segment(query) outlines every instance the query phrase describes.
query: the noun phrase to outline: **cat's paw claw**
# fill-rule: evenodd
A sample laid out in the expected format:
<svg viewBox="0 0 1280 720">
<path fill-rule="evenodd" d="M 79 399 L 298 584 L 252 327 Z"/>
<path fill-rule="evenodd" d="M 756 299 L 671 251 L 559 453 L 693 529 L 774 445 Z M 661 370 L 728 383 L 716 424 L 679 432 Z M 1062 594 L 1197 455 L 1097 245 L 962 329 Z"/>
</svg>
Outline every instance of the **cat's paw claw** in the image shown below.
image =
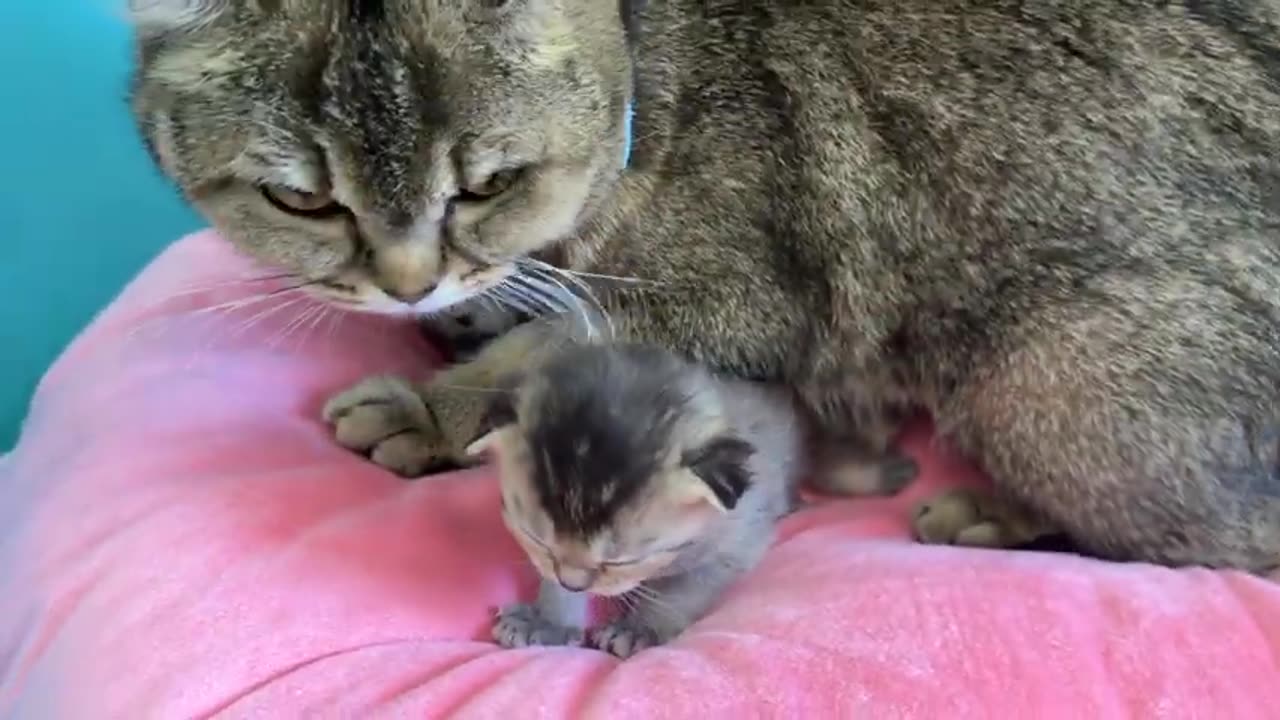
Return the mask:
<svg viewBox="0 0 1280 720">
<path fill-rule="evenodd" d="M 942 544 L 981 548 L 1002 548 L 1020 545 L 1052 533 L 1052 529 L 1015 505 L 1003 501 L 984 491 L 957 488 L 933 497 L 917 506 L 913 516 L 912 527 L 916 539 L 926 544 Z"/>
<path fill-rule="evenodd" d="M 597 648 L 621 659 L 626 659 L 643 650 L 660 644 L 660 639 L 653 629 L 624 620 L 619 620 L 607 624 L 593 631 L 591 635 L 592 644 Z"/>
<path fill-rule="evenodd" d="M 333 426 L 336 441 L 345 448 L 367 454 L 373 462 L 404 477 L 417 477 L 425 473 L 439 461 L 440 434 L 422 398 L 409 382 L 395 377 L 379 376 L 366 379 L 330 399 L 323 410 L 324 419 Z"/>
<path fill-rule="evenodd" d="M 520 648 L 532 646 L 582 646 L 585 641 L 584 632 L 579 628 L 569 627 L 556 624 L 543 617 L 534 606 L 527 604 L 516 604 L 500 609 L 492 631 L 493 639 L 503 648 Z"/>
</svg>

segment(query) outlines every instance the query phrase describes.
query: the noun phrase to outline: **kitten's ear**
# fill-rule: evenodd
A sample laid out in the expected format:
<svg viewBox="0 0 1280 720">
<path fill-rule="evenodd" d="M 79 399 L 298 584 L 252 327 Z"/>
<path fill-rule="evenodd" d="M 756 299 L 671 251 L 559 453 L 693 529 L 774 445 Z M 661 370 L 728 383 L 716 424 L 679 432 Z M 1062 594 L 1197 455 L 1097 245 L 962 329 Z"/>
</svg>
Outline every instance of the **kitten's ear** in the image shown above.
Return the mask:
<svg viewBox="0 0 1280 720">
<path fill-rule="evenodd" d="M 128 7 L 133 23 L 141 34 L 150 35 L 197 30 L 217 18 L 230 7 L 230 0 L 129 0 Z"/>
<path fill-rule="evenodd" d="M 484 453 L 493 445 L 496 438 L 501 431 L 515 424 L 517 420 L 515 405 L 516 398 L 514 393 L 506 388 L 493 393 L 486 411 L 480 423 L 480 434 L 466 447 L 466 454 L 470 456 L 478 456 Z"/>
<path fill-rule="evenodd" d="M 730 435 L 720 435 L 696 449 L 686 452 L 682 460 L 685 467 L 705 484 L 716 504 L 725 510 L 732 509 L 748 488 L 752 479 L 747 462 L 756 449 L 751 443 Z"/>
</svg>

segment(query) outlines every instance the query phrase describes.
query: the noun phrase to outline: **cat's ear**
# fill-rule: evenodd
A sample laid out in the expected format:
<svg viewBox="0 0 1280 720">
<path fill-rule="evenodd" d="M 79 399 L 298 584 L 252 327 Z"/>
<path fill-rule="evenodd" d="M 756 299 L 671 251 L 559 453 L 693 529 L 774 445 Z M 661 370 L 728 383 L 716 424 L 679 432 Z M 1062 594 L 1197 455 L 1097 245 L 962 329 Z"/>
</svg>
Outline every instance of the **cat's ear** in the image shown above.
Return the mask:
<svg viewBox="0 0 1280 720">
<path fill-rule="evenodd" d="M 697 448 L 685 453 L 681 462 L 710 492 L 709 499 L 723 510 L 733 509 L 752 481 L 748 461 L 756 449 L 751 443 L 731 435 L 719 435 Z"/>
<path fill-rule="evenodd" d="M 129 0 L 128 8 L 132 21 L 141 34 L 150 35 L 197 30 L 216 19 L 230 8 L 231 0 Z"/>
<path fill-rule="evenodd" d="M 466 447 L 466 454 L 470 456 L 478 456 L 483 454 L 491 448 L 500 432 L 515 424 L 517 420 L 515 405 L 516 398 L 513 391 L 503 388 L 493 393 L 481 422 L 479 435 Z"/>
</svg>

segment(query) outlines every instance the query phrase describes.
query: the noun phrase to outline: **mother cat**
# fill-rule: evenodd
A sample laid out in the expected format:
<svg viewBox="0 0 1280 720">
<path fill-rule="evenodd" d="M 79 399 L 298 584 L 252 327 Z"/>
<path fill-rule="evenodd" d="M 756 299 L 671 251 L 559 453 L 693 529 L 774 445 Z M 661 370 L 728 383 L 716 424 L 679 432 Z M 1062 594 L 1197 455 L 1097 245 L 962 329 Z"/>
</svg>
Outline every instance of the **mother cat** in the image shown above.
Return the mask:
<svg viewBox="0 0 1280 720">
<path fill-rule="evenodd" d="M 1280 563 L 1280 2 L 1270 0 L 657 0 L 645 5 L 599 0 L 133 0 L 140 50 L 133 105 L 157 161 L 230 240 L 265 263 L 290 271 L 333 301 L 381 312 L 433 312 L 510 279 L 516 259 L 540 253 L 575 271 L 643 278 L 645 285 L 596 287 L 615 322 L 634 338 L 665 345 L 740 376 L 790 382 L 831 432 L 873 429 L 864 439 L 877 450 L 903 408 L 925 407 L 949 437 L 980 460 L 1002 489 L 1103 557 L 1265 569 Z M 436 383 L 410 392 L 402 382 L 379 381 L 357 388 L 367 443 L 428 460 L 455 456 L 475 434 L 483 395 Z M 481 384 L 511 363 L 499 344 L 456 371 Z M 630 171 L 621 173 L 627 104 L 634 106 L 634 149 Z"/>
</svg>

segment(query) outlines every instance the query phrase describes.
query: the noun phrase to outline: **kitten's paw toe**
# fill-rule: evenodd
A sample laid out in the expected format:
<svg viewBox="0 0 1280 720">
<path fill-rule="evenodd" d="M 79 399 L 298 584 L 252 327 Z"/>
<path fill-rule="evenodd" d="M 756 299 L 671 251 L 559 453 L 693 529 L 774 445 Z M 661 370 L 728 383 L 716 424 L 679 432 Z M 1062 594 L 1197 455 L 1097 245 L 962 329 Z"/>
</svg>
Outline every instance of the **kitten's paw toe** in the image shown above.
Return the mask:
<svg viewBox="0 0 1280 720">
<path fill-rule="evenodd" d="M 658 634 L 650 628 L 623 620 L 619 620 L 607 624 L 593 631 L 591 636 L 592 644 L 599 649 L 621 659 L 626 659 L 643 650 L 661 644 Z"/>
<path fill-rule="evenodd" d="M 913 519 L 913 531 L 919 541 L 932 544 L 944 544 L 982 548 L 1006 548 L 1025 544 L 1054 533 L 1053 529 L 1023 508 L 998 498 L 986 491 L 960 489 L 946 492 L 922 503 L 917 507 Z"/>
<path fill-rule="evenodd" d="M 336 442 L 349 449 L 368 454 L 373 462 L 406 477 L 420 476 L 438 462 L 440 435 L 422 398 L 409 382 L 395 377 L 381 376 L 366 379 L 330 399 L 323 411 L 323 418 L 333 426 Z"/>
<path fill-rule="evenodd" d="M 583 631 L 579 628 L 558 625 L 544 618 L 533 605 L 525 604 L 517 604 L 503 608 L 499 613 L 492 632 L 495 642 L 505 648 L 520 648 L 532 646 L 582 646 L 585 640 Z"/>
</svg>

